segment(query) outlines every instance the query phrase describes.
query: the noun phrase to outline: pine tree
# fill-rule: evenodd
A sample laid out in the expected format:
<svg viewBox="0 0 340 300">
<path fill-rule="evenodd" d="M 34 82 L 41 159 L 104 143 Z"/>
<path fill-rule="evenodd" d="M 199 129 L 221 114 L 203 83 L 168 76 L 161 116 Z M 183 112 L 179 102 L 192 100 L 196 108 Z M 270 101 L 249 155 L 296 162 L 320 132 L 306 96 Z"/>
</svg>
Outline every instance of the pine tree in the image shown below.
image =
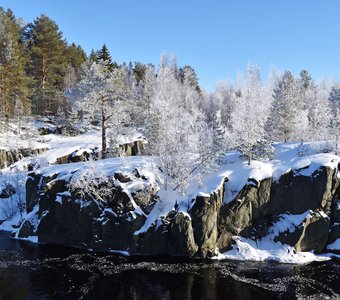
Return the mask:
<svg viewBox="0 0 340 300">
<path fill-rule="evenodd" d="M 8 118 L 16 113 L 16 115 L 29 114 L 31 105 L 29 97 L 30 95 L 30 91 L 29 86 L 32 80 L 26 75 L 25 68 L 27 63 L 27 59 L 24 52 L 24 44 L 22 43 L 20 34 L 21 28 L 11 10 L 4 11 L 1 7 L 0 9 L 0 79 L 0 97 L 2 105 L 1 110 L 3 115 Z M 16 108 L 21 107 L 20 111 Z"/>
<path fill-rule="evenodd" d="M 66 50 L 67 62 L 69 64 L 74 68 L 77 73 L 81 66 L 81 65 L 86 62 L 87 57 L 85 52 L 84 51 L 81 47 L 82 46 L 77 45 L 74 43 L 73 43 L 69 46 L 68 46 Z"/>
<path fill-rule="evenodd" d="M 64 81 L 64 77 L 67 66 L 66 43 L 56 23 L 46 16 L 42 15 L 34 20 L 29 33 L 30 39 L 30 53 L 31 62 L 29 70 L 34 79 L 35 90 L 35 94 L 32 100 L 33 104 L 33 109 L 35 114 L 56 114 L 59 108 L 63 106 L 64 102 L 63 95 Z"/>
</svg>

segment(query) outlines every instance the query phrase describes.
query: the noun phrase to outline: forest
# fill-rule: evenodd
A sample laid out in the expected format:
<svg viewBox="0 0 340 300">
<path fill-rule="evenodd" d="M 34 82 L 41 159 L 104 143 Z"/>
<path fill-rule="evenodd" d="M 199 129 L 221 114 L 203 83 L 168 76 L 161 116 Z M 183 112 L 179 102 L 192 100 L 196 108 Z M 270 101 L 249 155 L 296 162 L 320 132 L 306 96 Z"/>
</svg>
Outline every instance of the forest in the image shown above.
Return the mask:
<svg viewBox="0 0 340 300">
<path fill-rule="evenodd" d="M 288 70 L 280 71 L 273 68 L 265 81 L 261 77 L 260 67 L 255 63 L 249 63 L 245 74 L 239 73 L 235 81 L 218 82 L 213 93 L 204 90 L 193 67 L 188 65 L 178 66 L 175 56 L 163 53 L 158 66 L 140 62 L 116 63 L 106 45 L 87 55 L 80 45 L 66 41 L 57 24 L 46 15 L 39 16 L 31 23 L 26 23 L 20 18 L 15 17 L 12 11 L 0 8 L 0 116 L 3 124 L 16 119 L 19 123 L 29 119 L 51 116 L 80 129 L 97 124 L 101 128 L 102 140 L 102 159 L 111 156 L 117 135 L 127 133 L 132 128 L 136 128 L 144 134 L 148 143 L 145 154 L 158 157 L 160 168 L 171 182 L 164 183 L 175 189 L 184 189 L 191 175 L 203 173 L 215 166 L 227 150 L 238 150 L 251 163 L 252 159 L 271 157 L 273 151 L 272 142 L 302 142 L 299 151 L 302 157 L 306 151 L 304 141 L 325 141 L 320 152 L 339 152 L 340 116 L 340 83 L 335 80 L 314 80 L 308 70 L 302 70 L 297 76 Z M 5 125 L 1 131 L 6 131 Z"/>
</svg>

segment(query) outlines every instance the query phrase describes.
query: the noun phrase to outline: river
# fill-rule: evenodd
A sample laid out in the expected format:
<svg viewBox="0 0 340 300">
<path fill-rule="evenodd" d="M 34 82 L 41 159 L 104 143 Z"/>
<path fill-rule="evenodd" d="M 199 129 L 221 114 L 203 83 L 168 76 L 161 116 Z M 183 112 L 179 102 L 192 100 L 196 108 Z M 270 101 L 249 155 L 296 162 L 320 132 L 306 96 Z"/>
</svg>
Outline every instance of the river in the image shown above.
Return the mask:
<svg viewBox="0 0 340 300">
<path fill-rule="evenodd" d="M 190 260 L 181 258 L 161 257 L 124 257 L 118 255 L 86 252 L 72 248 L 49 245 L 37 245 L 26 242 L 11 239 L 8 233 L 0 231 L 0 299 L 116 299 L 182 299 L 307 299 L 340 299 L 340 261 L 317 262 L 306 265 L 290 265 L 271 263 L 224 261 Z"/>
</svg>

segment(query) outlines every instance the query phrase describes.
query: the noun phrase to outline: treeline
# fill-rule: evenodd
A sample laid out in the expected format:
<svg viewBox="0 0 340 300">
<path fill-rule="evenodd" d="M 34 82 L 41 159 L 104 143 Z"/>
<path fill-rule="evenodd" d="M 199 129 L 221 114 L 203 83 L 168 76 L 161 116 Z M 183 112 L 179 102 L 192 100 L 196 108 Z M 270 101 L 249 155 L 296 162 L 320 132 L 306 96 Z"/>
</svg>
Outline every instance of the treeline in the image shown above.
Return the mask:
<svg viewBox="0 0 340 300">
<path fill-rule="evenodd" d="M 198 79 L 194 69 L 189 66 L 179 67 L 175 59 L 170 59 L 163 54 L 158 67 L 138 62 L 119 65 L 112 59 L 108 49 L 104 44 L 100 50 L 92 51 L 88 58 L 80 46 L 66 42 L 56 23 L 43 14 L 27 25 L 20 19 L 16 19 L 11 10 L 4 11 L 0 7 L 0 116 L 10 117 L 14 115 L 59 115 L 65 118 L 96 121 L 113 131 L 117 134 L 129 124 L 149 131 L 148 138 L 157 140 L 160 134 L 170 130 L 170 124 L 175 118 L 167 119 L 175 109 L 177 120 L 173 127 L 178 126 L 182 121 L 211 132 L 204 137 L 211 136 L 214 140 L 212 149 L 238 149 L 250 157 L 271 142 L 317 140 L 339 140 L 340 126 L 340 82 L 323 80 L 316 82 L 307 70 L 302 70 L 297 77 L 289 71 L 280 72 L 274 70 L 268 75 L 269 80 L 264 84 L 260 74 L 260 68 L 255 64 L 249 64 L 245 76 L 239 75 L 235 83 L 227 82 L 218 82 L 214 92 L 208 93 L 199 86 Z M 159 130 L 160 118 L 164 114 L 164 128 Z M 190 115 L 196 115 L 196 121 L 191 120 Z M 103 117 L 102 112 L 111 111 Z M 204 121 L 200 126 L 197 120 Z M 174 127 L 173 132 L 180 131 Z M 181 120 L 185 114 L 187 119 Z"/>
<path fill-rule="evenodd" d="M 260 68 L 255 64 L 249 64 L 245 76 L 239 76 L 236 85 L 226 81 L 218 83 L 214 92 L 210 94 L 199 88 L 196 74 L 191 67 L 179 68 L 175 59 L 170 59 L 163 54 L 158 68 L 149 65 L 140 80 L 126 68 L 111 68 L 109 61 L 101 60 L 84 67 L 80 82 L 65 93 L 71 105 L 74 121 L 89 127 L 95 121 L 102 126 L 102 158 L 106 158 L 119 142 L 118 138 L 132 127 L 142 130 L 149 143 L 146 150 L 149 154 L 157 157 L 162 172 L 167 175 L 165 179 L 165 187 L 170 185 L 175 189 L 184 189 L 194 171 L 196 177 L 212 167 L 228 150 L 238 150 L 248 158 L 248 164 L 254 158 L 269 158 L 273 153 L 272 143 L 296 141 L 301 142 L 300 155 L 305 155 L 309 151 L 338 152 L 340 128 L 340 86 L 337 82 L 314 81 L 308 71 L 304 70 L 297 77 L 288 71 L 283 72 L 271 71 L 269 82 L 264 86 L 260 73 Z M 333 141 L 319 144 L 321 149 L 307 149 L 303 141 Z"/>
<path fill-rule="evenodd" d="M 88 58 L 81 46 L 66 41 L 57 24 L 47 16 L 43 15 L 39 16 L 31 23 L 25 24 L 21 18 L 16 18 L 10 8 L 6 11 L 0 6 L 0 116 L 9 118 L 15 115 L 66 115 L 69 111 L 69 106 L 63 92 L 70 88 L 81 79 L 82 65 L 103 60 L 107 62 L 110 70 L 121 67 L 111 59 L 108 49 L 104 44 L 100 51 L 92 51 Z M 142 63 L 137 62 L 133 64 L 123 65 L 135 74 L 137 81 L 141 80 L 146 68 Z"/>
</svg>

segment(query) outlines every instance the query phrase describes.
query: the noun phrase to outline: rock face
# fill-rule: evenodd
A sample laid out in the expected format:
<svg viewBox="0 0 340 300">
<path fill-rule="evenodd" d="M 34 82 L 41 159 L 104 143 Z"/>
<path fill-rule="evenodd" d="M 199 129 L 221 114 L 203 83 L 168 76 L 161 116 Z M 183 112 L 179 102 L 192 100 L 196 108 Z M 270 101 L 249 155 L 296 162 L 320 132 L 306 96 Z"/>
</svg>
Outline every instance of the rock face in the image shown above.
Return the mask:
<svg viewBox="0 0 340 300">
<path fill-rule="evenodd" d="M 321 210 L 315 212 L 311 212 L 306 218 L 301 235 L 295 246 L 297 251 L 310 251 L 314 250 L 316 253 L 320 253 L 324 248 L 327 242 L 329 229 L 330 225 L 330 218 Z"/>
<path fill-rule="evenodd" d="M 148 197 L 149 201 L 141 203 L 138 198 L 139 193 L 135 198 L 128 195 L 117 179 L 109 199 L 101 205 L 89 198 L 79 198 L 76 192 L 69 192 L 68 183 L 63 176 L 59 177 L 55 174 L 51 176 L 43 175 L 33 171 L 29 176 L 26 186 L 27 193 L 26 202 L 28 217 L 20 229 L 18 236 L 22 238 L 33 236 L 37 236 L 39 242 L 45 243 L 60 244 L 98 250 L 125 249 L 129 247 L 133 233 L 143 225 L 145 218 L 143 211 L 155 203 L 157 189 L 149 185 L 148 181 L 142 178 L 131 177 L 131 182 L 138 186 L 137 191 L 144 190 L 148 193 Z M 140 203 L 140 211 L 136 205 L 136 202 Z"/>
<path fill-rule="evenodd" d="M 86 161 L 90 159 L 97 160 L 100 155 L 97 147 L 92 149 L 88 149 L 79 151 L 75 151 L 71 153 L 57 158 L 54 164 L 61 164 Z M 114 157 L 119 156 L 119 153 L 124 153 L 125 156 L 134 156 L 141 155 L 144 147 L 144 143 L 141 139 L 133 142 L 125 144 L 119 145 L 119 147 L 115 153 L 109 153 L 109 157 Z"/>
<path fill-rule="evenodd" d="M 167 254 L 194 257 L 207 257 L 215 254 L 217 248 L 222 252 L 228 250 L 231 246 L 235 235 L 259 238 L 268 235 L 268 228 L 280 219 L 282 214 L 295 215 L 303 215 L 303 219 L 292 228 L 275 236 L 275 240 L 295 247 L 297 251 L 314 251 L 319 253 L 325 250 L 326 246 L 340 237 L 340 179 L 336 170 L 323 166 L 308 177 L 297 171 L 292 171 L 285 174 L 276 182 L 271 177 L 260 181 L 250 179 L 233 201 L 223 205 L 224 188 L 228 179 L 224 179 L 216 190 L 210 194 L 200 194 L 188 204 L 188 208 L 184 210 L 181 206 L 176 206 L 166 215 L 161 217 L 155 222 L 143 229 L 149 213 L 157 207 L 157 186 L 152 185 L 137 169 L 133 174 L 115 173 L 112 178 L 114 185 L 110 198 L 102 206 L 89 198 L 80 199 L 76 192 L 69 192 L 67 182 L 72 174 L 60 176 L 56 174 L 47 176 L 31 172 L 26 184 L 27 195 L 26 202 L 28 217 L 18 232 L 19 237 L 37 236 L 39 242 L 58 244 L 108 251 L 112 250 L 127 251 L 131 254 L 154 255 Z M 128 190 L 129 186 L 139 186 L 138 189 Z"/>
<path fill-rule="evenodd" d="M 42 153 L 49 149 L 44 148 L 34 149 L 18 148 L 20 149 L 16 149 L 10 150 L 0 149 L 0 169 L 8 166 L 16 162 L 25 157 L 34 156 L 35 156 Z"/>
</svg>

